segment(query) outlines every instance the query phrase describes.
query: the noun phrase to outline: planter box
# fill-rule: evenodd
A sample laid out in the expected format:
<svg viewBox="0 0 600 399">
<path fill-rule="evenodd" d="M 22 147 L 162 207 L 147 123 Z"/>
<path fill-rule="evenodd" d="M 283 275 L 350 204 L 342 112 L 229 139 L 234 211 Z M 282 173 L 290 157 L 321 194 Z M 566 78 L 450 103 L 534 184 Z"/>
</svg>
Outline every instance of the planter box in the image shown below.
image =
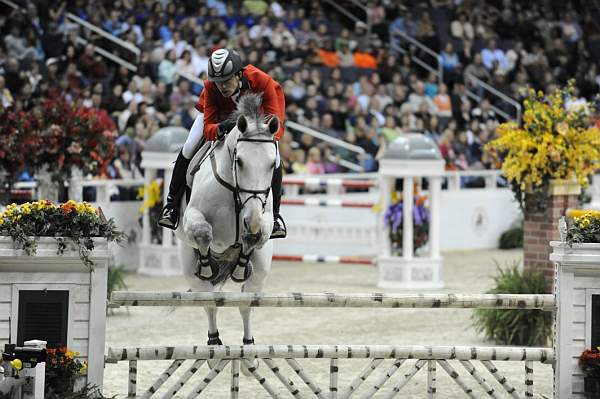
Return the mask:
<svg viewBox="0 0 600 399">
<path fill-rule="evenodd" d="M 378 274 L 378 282 L 377 286 L 381 288 L 402 289 L 439 289 L 443 288 L 443 283 L 441 274 L 443 261 L 441 258 L 421 257 L 415 257 L 407 259 L 402 257 L 392 256 L 379 256 L 377 260 Z"/>
<path fill-rule="evenodd" d="M 597 329 L 600 324 L 600 293 L 600 243 L 575 244 L 571 248 L 564 242 L 552 241 L 550 245 L 553 251 L 550 255 L 550 260 L 555 262 L 556 276 L 554 291 L 558 301 L 557 326 L 555 345 L 556 359 L 555 380 L 556 398 L 584 398 L 584 376 L 578 365 L 578 359 L 584 349 L 600 345 L 600 337 L 592 331 L 592 324 Z"/>
<path fill-rule="evenodd" d="M 66 344 L 68 348 L 80 353 L 78 357 L 81 361 L 88 360 L 87 382 L 101 387 L 103 382 L 105 339 L 107 276 L 109 253 L 107 239 L 94 239 L 95 247 L 89 257 L 94 263 L 94 271 L 84 266 L 74 245 L 69 239 L 64 239 L 67 247 L 63 255 L 57 255 L 57 241 L 50 237 L 39 237 L 36 255 L 26 256 L 23 251 L 13 249 L 12 238 L 3 236 L 0 239 L 0 348 L 10 341 L 17 343 L 19 338 L 20 302 L 23 314 L 26 301 L 32 301 L 28 309 L 36 308 L 35 302 L 39 304 L 38 309 L 33 309 L 33 313 L 43 314 L 42 308 L 47 307 L 52 310 L 62 306 L 67 312 L 60 312 L 66 320 Z M 21 334 L 24 334 L 25 316 L 21 314 Z M 61 305 L 55 301 L 58 296 L 66 298 Z M 51 301 L 44 301 L 44 295 L 52 296 Z M 36 339 L 48 340 L 43 335 Z M 32 328 L 29 320 L 26 328 Z M 39 325 L 44 326 L 41 317 Z"/>
</svg>

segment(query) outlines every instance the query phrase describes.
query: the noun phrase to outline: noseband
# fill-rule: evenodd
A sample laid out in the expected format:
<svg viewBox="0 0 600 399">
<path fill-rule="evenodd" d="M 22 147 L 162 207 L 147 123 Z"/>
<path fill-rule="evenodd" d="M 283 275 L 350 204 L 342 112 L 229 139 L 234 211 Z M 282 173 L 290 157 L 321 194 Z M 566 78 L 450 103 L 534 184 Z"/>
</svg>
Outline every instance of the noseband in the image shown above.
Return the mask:
<svg viewBox="0 0 600 399">
<path fill-rule="evenodd" d="M 234 183 L 233 185 L 223 179 L 218 173 L 215 155 L 213 150 L 210 155 L 212 171 L 215 178 L 222 186 L 232 192 L 236 216 L 236 237 L 234 245 L 240 245 L 240 214 L 250 199 L 255 198 L 261 202 L 263 214 L 264 213 L 271 188 L 270 184 L 266 189 L 249 189 L 240 186 L 238 180 L 237 163 L 237 144 L 240 142 L 265 143 L 270 143 L 276 146 L 276 141 L 273 139 L 261 139 L 245 138 L 241 137 L 236 140 L 236 145 L 233 151 L 233 171 Z M 240 194 L 251 194 L 243 202 Z"/>
</svg>

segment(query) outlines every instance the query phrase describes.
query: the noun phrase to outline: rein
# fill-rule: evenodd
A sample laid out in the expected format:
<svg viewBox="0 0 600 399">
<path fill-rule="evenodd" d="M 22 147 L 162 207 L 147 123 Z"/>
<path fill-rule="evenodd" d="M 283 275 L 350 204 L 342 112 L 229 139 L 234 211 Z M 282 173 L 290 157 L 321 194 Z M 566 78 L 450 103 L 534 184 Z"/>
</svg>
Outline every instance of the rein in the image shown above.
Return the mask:
<svg viewBox="0 0 600 399">
<path fill-rule="evenodd" d="M 276 145 L 276 141 L 272 139 L 262 139 L 242 138 L 244 137 L 236 139 L 236 147 L 233 152 L 234 184 L 229 183 L 218 174 L 216 159 L 213 151 L 210 152 L 211 168 L 214 176 L 218 183 L 227 189 L 232 192 L 236 217 L 236 236 L 234 246 L 238 246 L 241 245 L 240 238 L 240 214 L 246 204 L 250 199 L 255 198 L 261 202 L 263 211 L 264 212 L 271 188 L 270 185 L 265 189 L 260 190 L 243 188 L 239 185 L 237 177 L 237 143 L 241 142 L 266 143 L 270 143 Z M 241 193 L 252 194 L 244 201 L 242 201 L 240 195 Z M 264 194 L 264 200 L 259 196 Z"/>
</svg>

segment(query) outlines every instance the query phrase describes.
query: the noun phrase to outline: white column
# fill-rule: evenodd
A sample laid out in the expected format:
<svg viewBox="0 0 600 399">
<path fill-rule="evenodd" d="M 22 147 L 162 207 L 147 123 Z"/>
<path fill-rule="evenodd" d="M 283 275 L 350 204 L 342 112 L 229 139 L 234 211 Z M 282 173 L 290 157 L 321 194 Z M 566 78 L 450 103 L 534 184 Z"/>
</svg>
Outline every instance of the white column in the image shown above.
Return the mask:
<svg viewBox="0 0 600 399">
<path fill-rule="evenodd" d="M 430 257 L 435 258 L 440 258 L 440 223 L 441 215 L 440 211 L 441 191 L 441 177 L 436 176 L 429 178 L 429 204 L 430 214 L 429 235 Z"/>
<path fill-rule="evenodd" d="M 414 180 L 412 176 L 410 177 L 404 177 L 403 182 L 403 249 L 402 251 L 404 260 L 413 258 L 413 184 Z"/>
<path fill-rule="evenodd" d="M 87 383 L 103 387 L 104 363 L 105 337 L 106 331 L 106 313 L 107 277 L 108 261 L 106 258 L 102 260 L 95 260 L 96 264 L 91 274 L 91 282 L 90 305 L 88 339 L 89 344 L 88 349 L 88 366 Z"/>
<path fill-rule="evenodd" d="M 151 243 L 151 229 L 150 222 L 149 209 L 144 209 L 143 213 L 142 230 L 142 242 L 140 243 L 147 245 Z M 145 181 L 144 200 L 145 203 L 149 197 L 148 188 L 156 176 L 156 169 L 152 168 L 147 168 L 145 172 Z"/>
<path fill-rule="evenodd" d="M 391 188 L 393 185 L 393 178 L 385 177 L 380 175 L 379 180 L 380 192 L 380 196 L 382 207 L 382 211 L 377 224 L 377 230 L 382 236 L 380 240 L 381 252 L 383 256 L 391 257 L 391 251 L 390 228 L 385 224 L 384 219 L 385 213 L 391 204 Z"/>
<path fill-rule="evenodd" d="M 575 277 L 573 270 L 565 270 L 565 265 L 559 262 L 555 272 L 557 274 L 556 279 L 555 294 L 558 306 L 558 310 L 555 316 L 555 330 L 554 347 L 556 356 L 555 379 L 555 393 L 557 398 L 567 398 L 572 396 L 573 380 L 573 368 L 571 363 L 573 354 L 572 343 L 572 332 L 573 294 Z M 589 312 L 587 308 L 584 311 Z M 592 328 L 587 325 L 586 328 Z"/>
</svg>

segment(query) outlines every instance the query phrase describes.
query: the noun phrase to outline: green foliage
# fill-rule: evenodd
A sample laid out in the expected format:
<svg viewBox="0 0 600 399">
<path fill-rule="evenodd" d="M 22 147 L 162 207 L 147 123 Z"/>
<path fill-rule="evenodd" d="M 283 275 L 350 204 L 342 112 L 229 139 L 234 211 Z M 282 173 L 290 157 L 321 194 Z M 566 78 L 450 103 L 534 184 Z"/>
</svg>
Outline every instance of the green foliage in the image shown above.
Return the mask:
<svg viewBox="0 0 600 399">
<path fill-rule="evenodd" d="M 116 290 L 121 289 L 126 289 L 127 287 L 125 283 L 124 278 L 126 274 L 122 266 L 115 266 L 113 267 L 109 267 L 108 272 L 107 297 L 110 298 L 111 293 Z"/>
<path fill-rule="evenodd" d="M 99 399 L 115 399 L 116 395 L 109 398 L 104 396 L 101 392 L 101 390 L 94 385 L 94 386 L 88 384 L 83 388 L 76 392 L 66 392 L 59 394 L 53 391 L 45 392 L 44 399 L 86 399 L 90 398 Z"/>
<path fill-rule="evenodd" d="M 513 310 L 491 309 L 476 309 L 472 317 L 476 330 L 480 333 L 484 333 L 485 337 L 496 344 L 505 345 L 530 346 L 547 346 L 551 337 L 553 320 L 552 313 L 539 310 Z M 496 286 L 487 293 L 495 294 L 547 294 L 547 288 L 544 276 L 540 273 L 525 272 L 521 273 L 519 269 L 520 261 L 516 260 L 506 269 L 501 269 L 495 260 L 499 275 L 494 278 Z"/>
<path fill-rule="evenodd" d="M 523 228 L 521 224 L 510 228 L 504 232 L 502 234 L 499 241 L 499 248 L 502 249 L 523 248 Z"/>
<path fill-rule="evenodd" d="M 11 204 L 0 214 L 0 235 L 11 236 L 16 249 L 21 249 L 30 256 L 36 253 L 38 236 L 55 237 L 57 244 L 57 254 L 63 254 L 67 247 L 65 237 L 74 243 L 84 264 L 93 270 L 93 262 L 89 257 L 90 253 L 94 248 L 94 243 L 92 237 L 103 237 L 110 241 L 120 242 L 127 238 L 125 234 L 117 230 L 114 220 L 105 218 L 101 211 L 96 209 L 86 202 L 79 203 L 71 200 L 59 205 L 54 204 L 47 199 L 19 205 Z"/>
</svg>

